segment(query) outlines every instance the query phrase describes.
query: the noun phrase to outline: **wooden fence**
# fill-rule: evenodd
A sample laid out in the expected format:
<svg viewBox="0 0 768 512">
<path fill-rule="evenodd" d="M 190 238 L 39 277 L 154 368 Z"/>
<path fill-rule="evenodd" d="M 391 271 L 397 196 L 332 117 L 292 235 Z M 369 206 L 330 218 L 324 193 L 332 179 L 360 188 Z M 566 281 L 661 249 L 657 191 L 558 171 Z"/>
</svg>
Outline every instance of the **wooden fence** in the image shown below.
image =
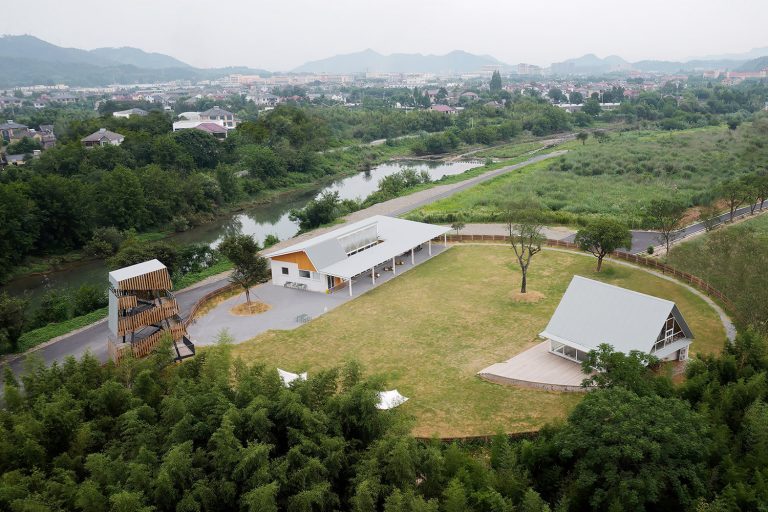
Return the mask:
<svg viewBox="0 0 768 512">
<path fill-rule="evenodd" d="M 696 276 L 662 263 L 655 259 L 636 255 L 621 251 L 614 251 L 609 257 L 626 261 L 655 270 L 663 274 L 667 274 L 698 288 L 706 294 L 720 301 L 731 313 L 735 313 L 736 309 L 732 301 L 721 292 L 702 279 Z M 448 242 L 509 242 L 509 237 L 505 235 L 454 235 L 447 235 Z M 546 245 L 550 247 L 559 247 L 572 250 L 580 251 L 579 246 L 572 242 L 546 239 Z M 444 237 L 438 237 L 434 241 L 441 242 Z"/>
<path fill-rule="evenodd" d="M 495 435 L 477 435 L 473 436 L 440 437 L 422 437 L 416 436 L 415 439 L 421 442 L 429 442 L 433 440 L 436 440 L 443 443 L 451 443 L 455 442 L 462 443 L 487 443 L 491 442 Z M 505 434 L 510 440 L 533 439 L 540 435 L 540 431 L 536 430 L 534 431 L 527 431 Z"/>
<path fill-rule="evenodd" d="M 226 293 L 238 287 L 239 285 L 232 283 L 228 283 L 222 287 L 211 291 L 198 299 L 193 305 L 188 315 L 183 320 L 184 328 L 188 327 L 192 323 L 194 323 L 195 316 L 203 305 L 208 301 L 218 296 Z"/>
</svg>

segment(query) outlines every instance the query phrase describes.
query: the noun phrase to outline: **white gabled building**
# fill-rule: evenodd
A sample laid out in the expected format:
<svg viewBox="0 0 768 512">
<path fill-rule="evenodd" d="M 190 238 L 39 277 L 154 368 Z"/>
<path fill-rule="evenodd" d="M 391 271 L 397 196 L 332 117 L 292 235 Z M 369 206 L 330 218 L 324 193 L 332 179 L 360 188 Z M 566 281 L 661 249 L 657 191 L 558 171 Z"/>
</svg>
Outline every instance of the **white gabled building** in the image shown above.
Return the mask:
<svg viewBox="0 0 768 512">
<path fill-rule="evenodd" d="M 664 360 L 685 360 L 688 356 L 688 349 L 694 336 L 674 302 L 578 276 L 574 276 L 549 323 L 540 336 L 550 342 L 549 352 L 581 363 L 589 351 L 597 349 L 599 345 L 604 343 L 612 345 L 614 350 L 625 353 L 635 350 L 650 354 Z"/>
<path fill-rule="evenodd" d="M 377 270 L 397 273 L 397 267 L 406 257 L 414 264 L 414 254 L 425 246 L 431 256 L 431 240 L 446 234 L 451 228 L 378 215 L 339 228 L 310 239 L 264 254 L 271 262 L 272 284 L 326 293 L 346 288 L 351 296 L 354 280 L 361 275 L 375 283 Z"/>
</svg>

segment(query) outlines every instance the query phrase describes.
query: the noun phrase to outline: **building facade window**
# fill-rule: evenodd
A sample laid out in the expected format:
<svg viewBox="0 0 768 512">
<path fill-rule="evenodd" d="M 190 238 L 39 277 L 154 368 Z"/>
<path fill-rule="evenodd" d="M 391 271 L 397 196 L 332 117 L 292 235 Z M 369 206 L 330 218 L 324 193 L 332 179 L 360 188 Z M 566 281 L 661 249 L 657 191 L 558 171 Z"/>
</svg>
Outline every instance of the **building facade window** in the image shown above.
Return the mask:
<svg viewBox="0 0 768 512">
<path fill-rule="evenodd" d="M 303 278 L 311 278 L 311 272 L 309 271 L 303 270 L 299 270 L 299 276 Z"/>
<path fill-rule="evenodd" d="M 288 275 L 289 273 L 289 269 L 286 267 L 282 267 L 282 274 L 284 275 Z"/>
</svg>

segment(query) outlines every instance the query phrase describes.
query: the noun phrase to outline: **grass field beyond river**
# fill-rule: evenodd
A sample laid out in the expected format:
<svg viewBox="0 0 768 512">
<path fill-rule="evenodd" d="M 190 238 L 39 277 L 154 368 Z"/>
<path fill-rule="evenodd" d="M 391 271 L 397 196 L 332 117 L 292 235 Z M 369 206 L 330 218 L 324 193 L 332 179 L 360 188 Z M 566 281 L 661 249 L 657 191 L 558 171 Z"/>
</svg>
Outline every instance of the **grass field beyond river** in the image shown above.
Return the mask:
<svg viewBox="0 0 768 512">
<path fill-rule="evenodd" d="M 529 291 L 537 300 L 529 302 L 517 299 L 520 275 L 508 246 L 456 246 L 413 270 L 292 331 L 270 331 L 234 348 L 235 353 L 248 362 L 269 364 L 293 371 L 316 372 L 354 359 L 363 364 L 366 373 L 384 377 L 389 385 L 411 399 L 401 408 L 415 417 L 414 434 L 455 436 L 532 430 L 564 416 L 581 399 L 581 395 L 549 392 L 496 385 L 480 380 L 475 374 L 483 368 L 506 359 L 534 345 L 574 274 L 591 277 L 675 301 L 696 334 L 693 352 L 718 352 L 726 336 L 716 313 L 702 299 L 677 284 L 636 269 L 609 262 L 599 276 L 594 273 L 594 259 L 577 254 L 548 250 L 536 256 L 530 268 Z"/>
<path fill-rule="evenodd" d="M 615 216 L 635 227 L 642 227 L 642 211 L 651 200 L 675 196 L 691 206 L 705 204 L 722 181 L 739 176 L 759 168 L 768 156 L 768 146 L 763 142 L 768 134 L 768 118 L 742 125 L 734 132 L 723 126 L 668 132 L 634 132 L 612 133 L 608 142 L 598 143 L 591 137 L 586 144 L 568 143 L 569 153 L 555 160 L 532 165 L 516 172 L 509 173 L 409 213 L 408 218 L 430 222 L 451 222 L 454 218 L 468 222 L 499 222 L 503 205 L 511 200 L 524 200 L 538 202 L 544 210 L 544 222 L 560 224 L 576 224 L 597 215 Z"/>
</svg>

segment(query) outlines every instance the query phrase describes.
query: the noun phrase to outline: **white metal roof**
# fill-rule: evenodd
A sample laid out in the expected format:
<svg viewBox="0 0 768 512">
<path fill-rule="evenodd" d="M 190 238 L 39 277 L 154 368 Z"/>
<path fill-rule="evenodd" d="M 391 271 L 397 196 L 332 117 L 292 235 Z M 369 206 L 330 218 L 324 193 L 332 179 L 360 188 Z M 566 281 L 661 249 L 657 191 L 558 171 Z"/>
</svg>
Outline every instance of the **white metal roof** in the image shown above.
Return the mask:
<svg viewBox="0 0 768 512">
<path fill-rule="evenodd" d="M 300 251 L 304 251 L 312 262 L 318 272 L 346 279 L 366 271 L 415 247 L 450 231 L 450 227 L 439 226 L 379 215 L 347 225 L 335 230 L 264 255 L 268 258 Z M 343 236 L 369 226 L 376 223 L 380 243 L 348 257 L 337 239 Z"/>
<path fill-rule="evenodd" d="M 549 323 L 539 336 L 570 345 L 581 350 L 588 351 L 595 349 L 602 343 L 611 344 L 616 351 L 628 353 L 633 349 L 648 353 L 653 347 L 669 315 L 673 314 L 688 339 L 692 339 L 693 335 L 676 306 L 674 302 L 578 276 L 574 276 Z"/>
<path fill-rule="evenodd" d="M 156 259 L 147 261 L 119 269 L 109 272 L 109 279 L 111 283 L 115 285 L 121 281 L 166 268 L 166 266 Z"/>
</svg>

